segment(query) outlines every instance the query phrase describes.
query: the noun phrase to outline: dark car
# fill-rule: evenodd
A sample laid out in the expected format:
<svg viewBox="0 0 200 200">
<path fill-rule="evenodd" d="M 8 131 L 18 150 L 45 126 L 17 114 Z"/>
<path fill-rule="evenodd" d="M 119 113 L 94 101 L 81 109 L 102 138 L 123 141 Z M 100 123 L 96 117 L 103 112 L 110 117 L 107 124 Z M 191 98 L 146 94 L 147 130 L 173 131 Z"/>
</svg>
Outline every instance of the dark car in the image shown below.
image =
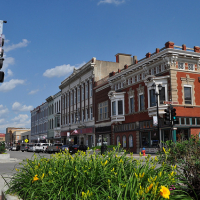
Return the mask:
<svg viewBox="0 0 200 200">
<path fill-rule="evenodd" d="M 68 151 L 70 146 L 71 146 L 73 145 L 65 144 L 67 145 L 63 145 L 61 148 L 62 151 Z"/>
<path fill-rule="evenodd" d="M 82 144 L 80 145 L 74 145 L 69 147 L 69 153 L 74 154 L 72 153 L 76 153 L 79 149 L 79 151 L 83 151 L 86 152 L 87 148 L 87 146 Z"/>
</svg>

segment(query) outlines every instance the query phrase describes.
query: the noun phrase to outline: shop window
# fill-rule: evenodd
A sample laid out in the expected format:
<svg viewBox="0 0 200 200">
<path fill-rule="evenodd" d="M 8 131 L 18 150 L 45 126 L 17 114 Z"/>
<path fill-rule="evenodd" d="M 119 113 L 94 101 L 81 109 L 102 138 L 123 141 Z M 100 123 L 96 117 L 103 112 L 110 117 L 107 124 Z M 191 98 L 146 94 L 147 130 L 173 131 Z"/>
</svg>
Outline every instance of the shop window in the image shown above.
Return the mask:
<svg viewBox="0 0 200 200">
<path fill-rule="evenodd" d="M 117 147 L 120 143 L 120 136 L 117 136 L 116 141 L 116 142 Z"/>
<path fill-rule="evenodd" d="M 123 136 L 123 147 L 126 148 L 126 136 Z"/>
<path fill-rule="evenodd" d="M 193 125 L 197 124 L 194 122 L 196 121 L 195 118 L 191 118 L 192 124 Z"/>
<path fill-rule="evenodd" d="M 181 118 L 181 125 L 185 125 L 185 118 Z"/>
<path fill-rule="evenodd" d="M 151 134 L 151 147 L 154 148 L 158 148 L 159 146 L 159 134 L 156 132 L 152 131 Z"/>
<path fill-rule="evenodd" d="M 190 118 L 186 118 L 186 125 L 190 125 Z"/>
<path fill-rule="evenodd" d="M 142 148 L 145 147 L 147 147 L 148 148 L 150 144 L 149 133 L 147 132 L 142 132 L 141 134 L 142 144 Z"/>
<path fill-rule="evenodd" d="M 197 120 L 197 125 L 200 125 L 200 118 L 196 118 Z"/>
<path fill-rule="evenodd" d="M 129 135 L 129 148 L 133 147 L 133 136 L 131 135 Z"/>
</svg>

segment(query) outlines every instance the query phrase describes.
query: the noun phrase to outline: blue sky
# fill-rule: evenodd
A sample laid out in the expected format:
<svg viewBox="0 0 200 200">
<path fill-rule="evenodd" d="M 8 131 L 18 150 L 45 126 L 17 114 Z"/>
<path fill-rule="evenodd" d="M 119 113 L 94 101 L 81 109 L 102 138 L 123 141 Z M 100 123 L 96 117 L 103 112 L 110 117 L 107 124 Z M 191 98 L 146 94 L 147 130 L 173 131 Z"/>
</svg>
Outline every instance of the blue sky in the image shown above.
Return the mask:
<svg viewBox="0 0 200 200">
<path fill-rule="evenodd" d="M 4 83 L 0 83 L 0 133 L 5 133 L 8 126 L 30 128 L 31 119 L 30 110 L 45 102 L 46 98 L 57 93 L 61 82 L 72 73 L 73 67 L 79 67 L 95 56 L 98 60 L 115 61 L 115 54 L 120 53 L 126 53 L 135 55 L 140 59 L 144 57 L 147 52 L 155 53 L 155 49 L 164 47 L 165 42 L 171 41 L 180 46 L 184 43 L 188 47 L 200 46 L 200 33 L 199 13 L 200 1 L 196 0 L 191 1 L 185 0 L 170 0 L 166 1 L 154 0 L 151 1 L 127 0 L 25 0 L 1 0 L 0 20 L 7 20 L 7 24 L 3 25 L 3 34 L 5 38 L 4 53 L 5 62 L 2 69 L 5 73 L 5 78 Z"/>
</svg>

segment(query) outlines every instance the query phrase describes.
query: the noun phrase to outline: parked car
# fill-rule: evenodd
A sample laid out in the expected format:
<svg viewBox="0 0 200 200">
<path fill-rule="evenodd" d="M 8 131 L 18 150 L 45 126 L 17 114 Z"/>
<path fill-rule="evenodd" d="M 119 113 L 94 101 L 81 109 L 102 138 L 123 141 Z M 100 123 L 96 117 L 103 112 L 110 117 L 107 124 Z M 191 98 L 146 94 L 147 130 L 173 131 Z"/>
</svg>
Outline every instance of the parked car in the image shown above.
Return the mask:
<svg viewBox="0 0 200 200">
<path fill-rule="evenodd" d="M 35 152 L 35 144 L 29 144 L 27 150 L 27 152 Z"/>
<path fill-rule="evenodd" d="M 63 150 L 62 149 L 61 147 L 63 146 L 63 143 L 56 143 L 51 146 L 47 146 L 46 151 L 48 153 L 58 153 Z"/>
<path fill-rule="evenodd" d="M 46 152 L 47 147 L 52 145 L 50 144 L 52 143 L 39 143 L 35 144 L 35 152 Z"/>
<path fill-rule="evenodd" d="M 28 145 L 30 144 L 26 143 L 22 143 L 20 147 L 20 150 L 23 152 L 28 150 Z"/>
<path fill-rule="evenodd" d="M 82 144 L 80 145 L 76 145 L 78 144 L 71 146 L 69 148 L 69 153 L 74 154 L 72 153 L 76 153 L 79 149 L 79 151 L 83 151 L 86 152 L 87 148 L 87 146 Z"/>
<path fill-rule="evenodd" d="M 16 146 L 11 146 L 9 149 L 9 151 L 16 151 Z"/>
<path fill-rule="evenodd" d="M 73 146 L 69 144 L 65 144 L 67 145 L 63 145 L 61 148 L 62 151 L 68 151 L 70 146 Z"/>
</svg>

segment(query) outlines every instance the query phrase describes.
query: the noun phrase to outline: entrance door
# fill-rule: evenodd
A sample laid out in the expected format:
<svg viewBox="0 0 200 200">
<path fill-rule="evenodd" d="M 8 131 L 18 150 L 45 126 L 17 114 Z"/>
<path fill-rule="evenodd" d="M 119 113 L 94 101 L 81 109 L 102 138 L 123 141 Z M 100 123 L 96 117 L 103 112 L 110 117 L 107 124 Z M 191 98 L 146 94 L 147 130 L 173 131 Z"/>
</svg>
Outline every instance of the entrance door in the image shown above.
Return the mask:
<svg viewBox="0 0 200 200">
<path fill-rule="evenodd" d="M 88 135 L 88 145 L 91 149 L 92 145 L 92 135 Z"/>
<path fill-rule="evenodd" d="M 75 136 L 74 139 L 74 144 L 77 144 L 77 136 Z"/>
</svg>

